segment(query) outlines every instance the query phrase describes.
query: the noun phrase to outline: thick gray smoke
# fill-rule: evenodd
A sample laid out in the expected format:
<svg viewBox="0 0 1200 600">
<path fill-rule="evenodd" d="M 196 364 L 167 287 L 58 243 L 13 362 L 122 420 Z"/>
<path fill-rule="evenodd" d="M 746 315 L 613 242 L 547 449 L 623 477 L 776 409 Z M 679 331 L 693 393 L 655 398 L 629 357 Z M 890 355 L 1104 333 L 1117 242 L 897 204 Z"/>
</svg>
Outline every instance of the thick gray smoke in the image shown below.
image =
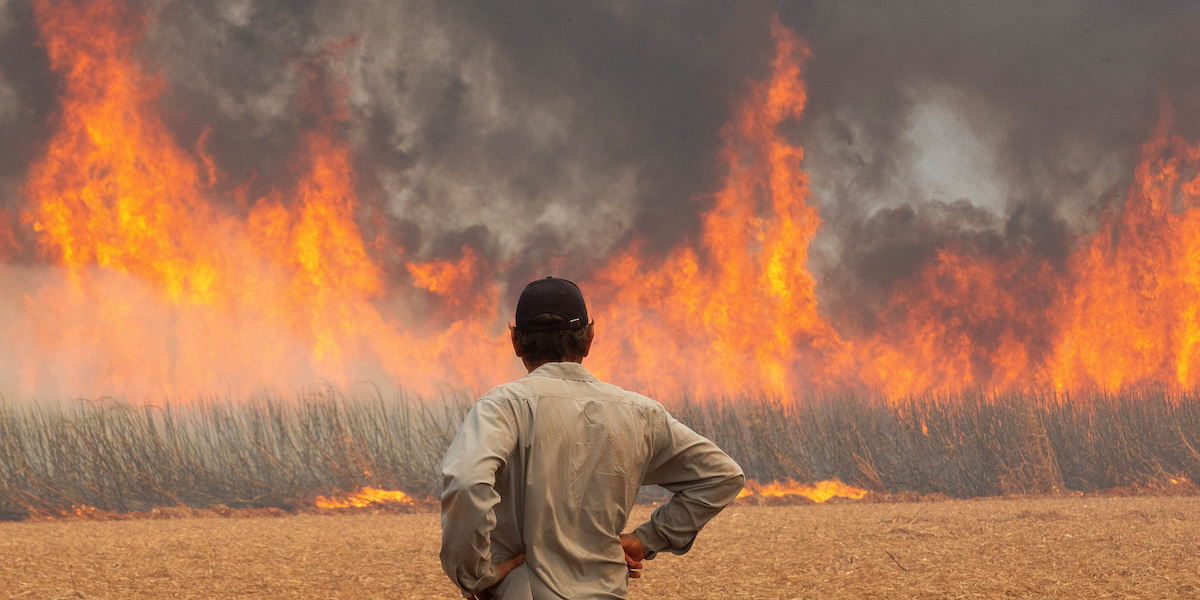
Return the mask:
<svg viewBox="0 0 1200 600">
<path fill-rule="evenodd" d="M 1165 97 L 1175 108 L 1176 130 L 1188 137 L 1200 135 L 1200 7 L 1194 3 L 926 3 L 588 3 L 429 1 L 216 0 L 149 4 L 150 26 L 141 54 L 167 80 L 161 111 L 183 147 L 192 147 L 205 130 L 227 188 L 248 184 L 252 195 L 285 188 L 294 175 L 288 160 L 307 119 L 299 106 L 303 76 L 297 67 L 323 49 L 351 40 L 334 62 L 347 83 L 360 198 L 382 214 L 385 234 L 410 257 L 456 256 L 464 244 L 508 266 L 509 280 L 524 281 L 554 264 L 568 276 L 582 277 L 613 248 L 643 237 L 656 252 L 696 239 L 700 214 L 723 177 L 719 133 L 750 81 L 765 77 L 772 57 L 771 14 L 806 39 L 814 54 L 806 73 L 811 103 L 795 131 L 825 224 L 813 262 L 826 306 L 877 302 L 896 279 L 911 274 L 948 240 L 987 250 L 1018 243 L 1059 261 L 1071 247 L 1073 234 L 1093 228 L 1099 208 L 1119 197 Z M 29 0 L 0 2 L 0 201 L 17 211 L 21 182 L 52 129 L 58 83 L 38 42 Z"/>
</svg>

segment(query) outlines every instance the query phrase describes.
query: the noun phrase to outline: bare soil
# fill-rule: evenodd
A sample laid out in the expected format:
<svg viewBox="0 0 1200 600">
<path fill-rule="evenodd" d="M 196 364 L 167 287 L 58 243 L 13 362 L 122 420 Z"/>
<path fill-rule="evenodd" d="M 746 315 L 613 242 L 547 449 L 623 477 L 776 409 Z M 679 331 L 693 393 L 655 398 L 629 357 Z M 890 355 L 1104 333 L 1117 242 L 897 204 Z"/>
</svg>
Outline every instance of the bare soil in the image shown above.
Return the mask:
<svg viewBox="0 0 1200 600">
<path fill-rule="evenodd" d="M 686 556 L 663 556 L 648 563 L 644 578 L 632 581 L 630 598 L 771 598 L 1200 598 L 1200 497 L 1090 498 L 987 500 L 886 504 L 851 503 L 795 506 L 733 506 L 712 522 Z M 0 523 L 0 599 L 154 598 L 458 598 L 438 564 L 439 526 L 436 512 L 409 514 L 294 515 L 281 517 L 148 519 L 121 521 L 56 521 Z M 634 520 L 644 520 L 650 508 L 640 506 Z"/>
</svg>

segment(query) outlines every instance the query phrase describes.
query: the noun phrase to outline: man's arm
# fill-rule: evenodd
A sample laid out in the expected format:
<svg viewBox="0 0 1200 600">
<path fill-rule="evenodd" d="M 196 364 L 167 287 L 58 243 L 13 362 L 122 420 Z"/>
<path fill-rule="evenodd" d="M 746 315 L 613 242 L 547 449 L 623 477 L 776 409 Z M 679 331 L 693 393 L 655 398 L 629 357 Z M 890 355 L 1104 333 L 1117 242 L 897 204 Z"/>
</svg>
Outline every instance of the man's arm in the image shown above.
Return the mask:
<svg viewBox="0 0 1200 600">
<path fill-rule="evenodd" d="M 517 433 L 513 416 L 505 404 L 486 398 L 476 403 L 462 423 L 442 462 L 443 488 L 441 499 L 442 546 L 440 556 L 444 571 L 468 598 L 496 584 L 507 572 L 501 573 L 492 562 L 490 538 L 496 524 L 494 509 L 500 498 L 494 487 L 497 471 L 501 469 L 517 444 Z"/>
<path fill-rule="evenodd" d="M 648 521 L 635 529 L 634 534 L 641 540 L 646 559 L 652 559 L 660 550 L 682 555 L 689 550 L 699 530 L 737 496 L 744 486 L 745 478 L 741 468 L 724 452 L 712 442 L 696 433 L 663 411 L 662 424 L 658 431 L 655 455 L 643 483 L 659 485 L 674 493 L 669 501 L 655 510 Z"/>
</svg>

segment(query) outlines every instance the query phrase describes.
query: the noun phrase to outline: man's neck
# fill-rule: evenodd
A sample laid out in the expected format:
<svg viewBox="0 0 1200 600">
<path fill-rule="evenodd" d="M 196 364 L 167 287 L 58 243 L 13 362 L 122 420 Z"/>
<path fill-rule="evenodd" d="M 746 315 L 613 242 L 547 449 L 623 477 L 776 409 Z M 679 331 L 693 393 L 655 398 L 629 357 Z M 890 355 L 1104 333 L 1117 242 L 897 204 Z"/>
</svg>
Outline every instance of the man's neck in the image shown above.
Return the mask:
<svg viewBox="0 0 1200 600">
<path fill-rule="evenodd" d="M 573 362 L 578 364 L 582 364 L 582 360 L 571 360 L 567 359 L 555 360 L 531 361 L 524 359 L 522 359 L 525 366 L 528 372 L 531 372 L 542 366 L 551 362 Z"/>
</svg>

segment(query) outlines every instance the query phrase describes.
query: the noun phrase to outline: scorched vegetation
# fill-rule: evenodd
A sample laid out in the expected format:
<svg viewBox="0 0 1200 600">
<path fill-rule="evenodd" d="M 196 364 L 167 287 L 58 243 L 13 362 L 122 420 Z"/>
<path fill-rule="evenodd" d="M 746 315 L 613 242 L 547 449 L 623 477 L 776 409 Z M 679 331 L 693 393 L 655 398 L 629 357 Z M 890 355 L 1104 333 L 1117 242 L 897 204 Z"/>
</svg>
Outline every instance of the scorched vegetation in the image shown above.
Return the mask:
<svg viewBox="0 0 1200 600">
<path fill-rule="evenodd" d="M 369 488 L 400 490 L 418 497 L 436 495 L 439 485 L 438 462 L 470 402 L 463 396 L 448 396 L 432 401 L 374 390 L 349 395 L 329 387 L 294 399 L 264 397 L 249 401 L 135 406 L 111 401 L 81 401 L 35 406 L 0 404 L 0 510 L 5 518 L 74 513 L 84 507 L 115 511 L 143 511 L 162 506 L 276 507 L 291 510 L 311 506 L 317 496 Z M 915 397 L 901 404 L 853 395 L 786 403 L 770 396 L 676 401 L 669 406 L 676 416 L 730 451 L 752 479 L 812 481 L 835 478 L 877 493 L 938 493 L 958 497 L 1092 491 L 1115 488 L 1195 490 L 1190 482 L 1200 478 L 1200 394 L 1168 394 L 1152 390 L 1117 394 L 973 394 Z"/>
</svg>

